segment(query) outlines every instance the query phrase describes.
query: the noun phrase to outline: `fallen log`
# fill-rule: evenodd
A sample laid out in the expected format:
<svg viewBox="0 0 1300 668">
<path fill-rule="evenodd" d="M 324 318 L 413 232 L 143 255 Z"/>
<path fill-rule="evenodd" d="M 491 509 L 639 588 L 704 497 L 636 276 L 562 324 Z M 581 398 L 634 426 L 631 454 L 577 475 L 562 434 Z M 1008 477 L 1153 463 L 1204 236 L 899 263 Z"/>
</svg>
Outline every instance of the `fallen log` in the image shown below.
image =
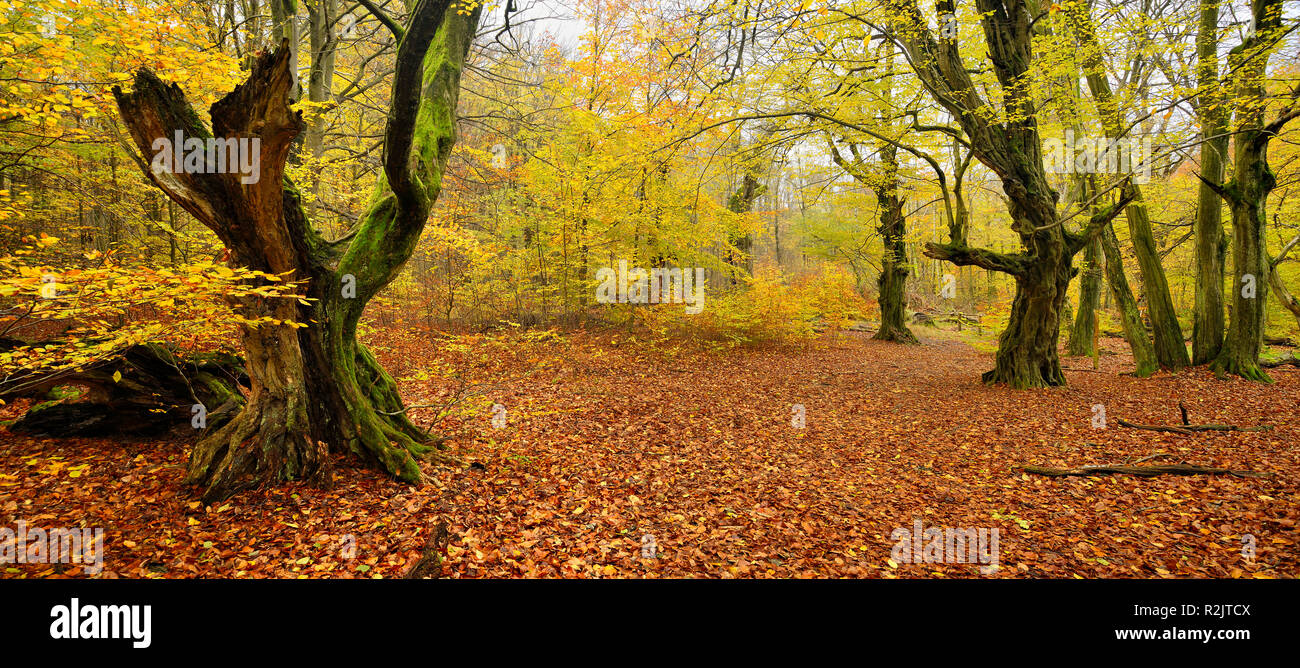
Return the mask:
<svg viewBox="0 0 1300 668">
<path fill-rule="evenodd" d="M 183 358 L 176 358 L 168 348 L 158 344 L 144 344 L 131 347 L 116 355 L 81 368 L 17 377 L 0 384 L 0 398 L 44 396 L 57 399 L 65 394 L 54 391 L 58 387 L 77 386 L 87 389 L 82 401 L 70 402 L 47 401 L 35 404 L 9 428 L 12 432 L 47 437 L 104 436 L 119 435 L 140 436 L 155 435 L 182 425 L 204 428 L 219 427 L 243 406 L 248 379 L 239 356 L 225 353 L 206 353 Z"/>
<path fill-rule="evenodd" d="M 1035 466 L 1022 467 L 1024 471 L 1038 475 L 1057 477 L 1072 476 L 1091 476 L 1117 474 L 1124 474 L 1151 477 L 1161 475 L 1231 475 L 1239 477 L 1267 477 L 1270 473 L 1265 473 L 1183 464 L 1143 466 L 1109 465 L 1088 466 L 1072 469 L 1065 469 Z"/>
<path fill-rule="evenodd" d="M 1294 353 L 1290 353 L 1286 356 L 1275 360 L 1260 360 L 1260 366 L 1266 368 L 1274 368 L 1289 365 L 1300 367 L 1300 358 Z"/>
</svg>

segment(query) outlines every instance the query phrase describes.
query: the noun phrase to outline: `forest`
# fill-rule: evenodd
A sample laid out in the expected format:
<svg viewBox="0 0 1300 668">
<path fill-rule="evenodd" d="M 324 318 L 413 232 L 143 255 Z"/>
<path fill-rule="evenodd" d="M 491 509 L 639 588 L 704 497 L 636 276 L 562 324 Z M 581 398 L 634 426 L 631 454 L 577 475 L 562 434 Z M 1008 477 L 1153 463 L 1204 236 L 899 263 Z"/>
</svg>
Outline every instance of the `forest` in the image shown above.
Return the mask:
<svg viewBox="0 0 1300 668">
<path fill-rule="evenodd" d="M 1300 558 L 1300 2 L 1252 0 L 0 0 L 0 578 L 70 578 L 1133 578 L 1296 579 Z"/>
</svg>

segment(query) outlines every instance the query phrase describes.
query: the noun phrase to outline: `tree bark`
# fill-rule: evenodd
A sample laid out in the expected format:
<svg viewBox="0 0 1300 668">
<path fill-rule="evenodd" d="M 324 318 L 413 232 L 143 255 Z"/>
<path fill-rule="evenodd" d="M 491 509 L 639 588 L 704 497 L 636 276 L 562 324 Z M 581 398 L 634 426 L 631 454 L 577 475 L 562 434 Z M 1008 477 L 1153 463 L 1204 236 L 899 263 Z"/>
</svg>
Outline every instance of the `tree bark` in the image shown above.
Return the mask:
<svg viewBox="0 0 1300 668">
<path fill-rule="evenodd" d="M 478 22 L 481 5 L 466 15 L 450 9 L 451 0 L 424 0 L 416 5 L 399 41 L 389 117 L 385 131 L 384 169 L 369 208 L 354 229 L 338 241 L 326 241 L 307 220 L 297 190 L 283 172 L 291 144 L 303 127 L 300 115 L 288 109 L 293 87 L 290 44 L 256 58 L 247 81 L 211 107 L 212 133 L 203 126 L 176 84 L 167 86 L 148 70 L 137 74 L 132 93 L 114 89 L 121 115 L 142 154 L 150 155 L 154 140 L 182 130 L 184 137 L 260 138 L 260 179 L 247 185 L 238 173 L 198 173 L 142 167 L 151 180 L 216 234 L 231 252 L 231 263 L 305 282 L 307 305 L 291 299 L 242 298 L 231 305 L 248 320 L 267 319 L 240 329 L 251 390 L 244 410 L 222 428 L 200 440 L 191 453 L 186 482 L 204 486 L 203 499 L 208 503 L 275 480 L 297 479 L 319 484 L 329 484 L 328 452 L 351 452 L 408 483 L 421 480 L 417 459 L 437 456 L 436 447 L 405 417 L 396 385 L 355 336 L 364 304 L 396 277 L 413 250 L 440 189 L 442 173 L 455 138 L 455 114 L 461 70 Z"/>
<path fill-rule="evenodd" d="M 1270 264 L 1264 236 L 1267 198 L 1277 182 L 1267 159 L 1268 144 L 1287 122 L 1300 115 L 1296 99 L 1300 94 L 1300 86 L 1293 91 L 1291 103 L 1270 122 L 1265 119 L 1267 96 L 1265 74 L 1270 53 L 1277 48 L 1281 26 L 1281 0 L 1254 0 L 1253 5 L 1255 31 L 1229 54 L 1230 69 L 1236 73 L 1237 129 L 1233 139 L 1234 169 L 1232 181 L 1221 186 L 1202 180 L 1228 202 L 1231 211 L 1233 231 L 1233 308 L 1225 342 L 1211 367 L 1217 375 L 1233 374 L 1266 383 L 1273 381 L 1258 363 L 1262 347 Z"/>
<path fill-rule="evenodd" d="M 1194 225 L 1196 270 L 1192 341 L 1192 364 L 1199 365 L 1210 363 L 1218 354 L 1224 337 L 1224 314 L 1223 291 L 1225 244 L 1222 221 L 1222 201 L 1209 185 L 1201 183 L 1199 187 L 1196 214 Z M 1197 41 L 1197 114 L 1201 125 L 1200 176 L 1212 183 L 1222 183 L 1229 138 L 1226 102 L 1218 77 L 1218 25 L 1220 0 L 1200 0 L 1200 17 Z"/>
<path fill-rule="evenodd" d="M 1108 225 L 1102 232 L 1101 241 L 1104 254 L 1107 279 L 1113 297 L 1120 312 L 1123 333 L 1133 355 L 1135 364 L 1135 375 L 1139 377 L 1151 376 L 1159 367 L 1151 340 L 1147 335 L 1137 303 L 1127 281 L 1116 236 L 1112 226 Z"/>
</svg>

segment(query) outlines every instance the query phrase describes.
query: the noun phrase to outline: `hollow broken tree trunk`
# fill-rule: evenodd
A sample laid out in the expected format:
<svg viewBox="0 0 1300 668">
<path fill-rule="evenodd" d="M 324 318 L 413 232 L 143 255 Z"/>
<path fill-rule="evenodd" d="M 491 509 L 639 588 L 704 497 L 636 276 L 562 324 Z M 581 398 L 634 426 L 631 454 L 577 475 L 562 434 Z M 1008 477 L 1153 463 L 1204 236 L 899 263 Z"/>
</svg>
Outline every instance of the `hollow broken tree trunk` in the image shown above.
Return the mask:
<svg viewBox="0 0 1300 668">
<path fill-rule="evenodd" d="M 1000 178 L 1013 224 L 1025 251 L 1021 253 L 1002 253 L 971 247 L 955 234 L 948 244 L 927 243 L 924 253 L 931 257 L 1009 274 L 1017 284 L 1008 325 L 1000 336 L 995 368 L 982 375 L 985 383 L 1005 383 L 1016 389 L 1065 385 L 1057 350 L 1062 306 L 1073 273 L 1072 260 L 1132 198 L 1126 193 L 1116 204 L 1094 214 L 1081 234 L 1067 232 L 1056 210 L 1058 195 L 1049 185 L 1044 167 L 1036 104 L 1027 87 L 1033 62 L 1033 8 L 1023 0 L 976 0 L 991 66 L 999 81 L 1005 109 L 995 111 L 981 95 L 953 37 L 935 40 L 914 0 L 888 0 L 894 15 L 902 17 L 893 34 L 909 52 L 909 60 L 922 84 L 961 124 L 974 155 Z M 953 11 L 953 0 L 940 0 L 935 9 L 941 13 Z"/>
<path fill-rule="evenodd" d="M 405 29 L 390 21 L 398 42 L 390 111 L 385 132 L 384 169 L 369 207 L 353 230 L 339 240 L 325 240 L 307 220 L 297 189 L 283 173 L 291 142 L 302 129 L 301 115 L 287 106 L 293 84 L 288 44 L 255 60 L 247 81 L 211 107 L 212 132 L 203 126 L 177 85 L 166 85 L 148 70 L 137 73 L 131 93 L 113 89 L 123 120 L 143 155 L 152 155 L 156 139 L 172 139 L 178 131 L 186 138 L 257 139 L 255 179 L 215 164 L 163 166 L 140 160 L 148 178 L 216 234 L 230 250 L 231 262 L 305 283 L 307 300 L 240 298 L 231 305 L 246 319 L 263 321 L 240 328 L 251 389 L 245 408 L 225 426 L 204 436 L 192 451 L 186 481 L 204 486 L 203 499 L 210 502 L 274 480 L 295 479 L 324 484 L 329 482 L 328 451 L 352 452 L 401 480 L 419 481 L 418 459 L 442 455 L 404 415 L 395 383 L 356 337 L 357 324 L 367 301 L 394 279 L 412 252 L 440 188 L 442 173 L 455 138 L 455 113 L 462 67 L 479 18 L 479 8 L 465 15 L 449 10 L 451 0 L 426 0 L 416 5 Z"/>
</svg>

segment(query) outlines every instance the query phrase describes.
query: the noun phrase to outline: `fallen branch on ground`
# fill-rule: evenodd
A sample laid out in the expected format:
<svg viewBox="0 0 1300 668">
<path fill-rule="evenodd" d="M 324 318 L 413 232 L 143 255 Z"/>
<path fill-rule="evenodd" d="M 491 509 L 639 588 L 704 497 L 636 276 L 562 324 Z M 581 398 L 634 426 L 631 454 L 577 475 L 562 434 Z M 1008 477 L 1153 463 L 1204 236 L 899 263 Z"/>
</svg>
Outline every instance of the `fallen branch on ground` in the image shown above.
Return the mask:
<svg viewBox="0 0 1300 668">
<path fill-rule="evenodd" d="M 1073 469 L 1063 469 L 1034 466 L 1023 466 L 1024 471 L 1038 475 L 1058 477 L 1067 476 L 1091 476 L 1115 474 L 1128 474 L 1149 477 L 1161 475 L 1220 475 L 1224 474 L 1242 477 L 1264 477 L 1271 474 L 1248 471 L 1243 471 L 1183 464 L 1171 464 L 1169 465 L 1139 466 L 1107 465 L 1089 466 Z"/>
<path fill-rule="evenodd" d="M 1272 429 L 1272 425 L 1261 425 L 1254 427 L 1241 427 L 1234 425 L 1216 424 L 1171 426 L 1159 425 L 1145 425 L 1133 423 L 1119 418 L 1117 422 L 1122 426 L 1130 428 L 1153 431 L 1175 433 L 1190 435 L 1197 432 L 1214 431 L 1230 431 L 1253 432 L 1267 431 Z"/>
</svg>

